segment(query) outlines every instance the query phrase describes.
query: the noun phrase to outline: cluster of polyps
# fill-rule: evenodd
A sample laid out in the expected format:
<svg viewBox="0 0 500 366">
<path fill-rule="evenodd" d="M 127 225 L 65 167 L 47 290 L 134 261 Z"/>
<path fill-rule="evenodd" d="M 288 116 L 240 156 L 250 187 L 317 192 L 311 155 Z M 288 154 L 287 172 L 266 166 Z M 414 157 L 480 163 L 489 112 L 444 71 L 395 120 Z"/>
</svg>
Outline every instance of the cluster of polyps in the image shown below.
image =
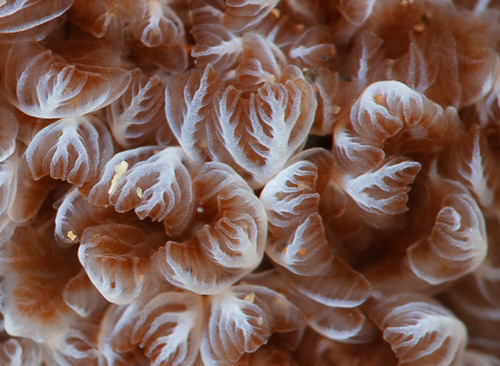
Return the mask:
<svg viewBox="0 0 500 366">
<path fill-rule="evenodd" d="M 500 7 L 485 0 L 306 0 L 0 0 L 0 309 L 1 315 L 0 364 L 30 366 L 223 365 L 254 366 L 343 365 L 500 365 L 500 274 L 499 247 L 500 120 Z"/>
</svg>

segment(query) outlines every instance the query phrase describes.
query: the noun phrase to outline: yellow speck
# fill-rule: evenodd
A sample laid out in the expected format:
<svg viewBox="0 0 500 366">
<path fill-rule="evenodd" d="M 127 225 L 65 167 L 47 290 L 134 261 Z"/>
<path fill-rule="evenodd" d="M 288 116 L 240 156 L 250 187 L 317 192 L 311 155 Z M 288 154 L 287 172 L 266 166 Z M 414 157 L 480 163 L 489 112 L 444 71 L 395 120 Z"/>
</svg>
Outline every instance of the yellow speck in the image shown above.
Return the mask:
<svg viewBox="0 0 500 366">
<path fill-rule="evenodd" d="M 68 88 L 64 88 L 62 91 L 63 96 L 64 95 L 68 94 L 69 90 Z"/>
<path fill-rule="evenodd" d="M 274 8 L 271 12 L 271 14 L 275 16 L 277 18 L 279 18 L 281 15 L 281 13 L 279 9 Z"/>
<path fill-rule="evenodd" d="M 255 293 L 253 292 L 251 292 L 245 296 L 244 299 L 244 300 L 248 302 L 253 303 L 255 298 Z"/>
<path fill-rule="evenodd" d="M 287 250 L 286 246 L 285 248 L 284 248 L 280 251 L 284 254 L 286 254 Z"/>
<path fill-rule="evenodd" d="M 142 283 L 144 282 L 145 276 L 144 274 L 140 273 L 138 276 L 139 281 Z"/>
<path fill-rule="evenodd" d="M 108 194 L 112 194 L 118 182 L 123 176 L 127 171 L 128 169 L 129 164 L 125 161 L 121 161 L 119 164 L 115 165 L 114 170 L 115 173 L 112 179 L 110 187 L 108 191 Z"/>
<path fill-rule="evenodd" d="M 302 255 L 303 255 L 307 254 L 307 250 L 305 249 L 300 249 L 298 253 Z"/>
<path fill-rule="evenodd" d="M 377 94 L 379 95 L 376 95 L 375 99 L 377 103 L 381 104 L 383 102 L 383 98 L 381 94 Z"/>
<path fill-rule="evenodd" d="M 137 187 L 136 190 L 137 196 L 140 198 L 144 197 L 143 196 L 143 192 L 141 188 L 139 187 Z"/>
<path fill-rule="evenodd" d="M 196 210 L 198 214 L 202 214 L 204 211 L 203 207 L 199 206 Z"/>
<path fill-rule="evenodd" d="M 415 24 L 414 25 L 412 28 L 414 31 L 420 33 L 424 31 L 426 27 L 426 26 L 423 22 L 419 22 Z"/>
<path fill-rule="evenodd" d="M 78 107 L 78 100 L 77 98 L 73 98 L 72 100 L 72 104 L 75 109 Z"/>
<path fill-rule="evenodd" d="M 332 114 L 336 115 L 337 114 L 341 111 L 341 107 L 336 105 L 332 106 Z"/>
<path fill-rule="evenodd" d="M 302 183 L 298 183 L 297 186 L 298 189 L 301 190 L 307 189 L 310 186 L 306 184 L 301 182 Z"/>
<path fill-rule="evenodd" d="M 73 231 L 72 232 L 71 230 L 67 232 L 67 237 L 72 241 L 74 241 L 77 237 L 78 236 L 74 234 Z"/>
</svg>

